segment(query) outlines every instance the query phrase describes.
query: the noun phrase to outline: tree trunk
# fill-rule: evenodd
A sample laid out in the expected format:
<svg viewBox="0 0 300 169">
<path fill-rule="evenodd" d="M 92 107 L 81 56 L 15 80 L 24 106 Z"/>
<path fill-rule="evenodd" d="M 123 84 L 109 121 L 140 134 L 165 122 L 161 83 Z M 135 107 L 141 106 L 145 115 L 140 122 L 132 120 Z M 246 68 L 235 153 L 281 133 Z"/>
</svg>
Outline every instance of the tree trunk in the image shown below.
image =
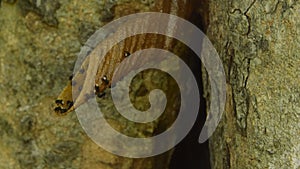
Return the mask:
<svg viewBox="0 0 300 169">
<path fill-rule="evenodd" d="M 212 42 L 217 50 L 223 62 L 227 77 L 227 101 L 221 122 L 214 134 L 210 139 L 211 162 L 212 168 L 220 169 L 227 168 L 239 169 L 242 168 L 290 168 L 299 169 L 300 165 L 300 141 L 299 137 L 300 131 L 300 94 L 300 71 L 299 67 L 300 63 L 300 0 L 282 1 L 268 0 L 264 1 L 248 0 L 244 1 L 236 0 L 218 0 L 209 2 L 209 26 L 207 32 L 209 38 Z M 210 89 L 206 86 L 206 91 Z"/>
<path fill-rule="evenodd" d="M 6 169 L 33 168 L 78 168 L 82 169 L 89 168 L 105 169 L 122 168 L 142 169 L 153 168 L 168 168 L 170 158 L 172 151 L 153 157 L 137 159 L 121 157 L 107 152 L 94 143 L 84 132 L 77 119 L 75 113 L 62 117 L 54 116 L 54 101 L 67 82 L 72 72 L 76 56 L 80 48 L 92 33 L 104 24 L 115 18 L 134 13 L 148 11 L 153 8 L 152 1 L 90 1 L 72 0 L 34 1 L 30 0 L 6 1 L 1 2 L 0 13 L 0 46 L 2 50 L 0 50 L 0 88 L 1 94 L 0 103 L 0 150 L 0 168 Z M 168 111 L 173 114 L 150 126 L 149 132 L 160 132 L 168 126 L 175 116 L 171 107 Z M 173 12 L 184 17 L 189 14 L 188 10 L 176 9 L 173 5 L 170 9 L 167 1 L 163 1 L 163 12 Z M 175 100 L 173 89 L 168 86 L 169 98 Z M 122 126 L 109 117 L 109 120 L 115 128 Z M 110 108 L 108 113 L 114 114 L 110 102 L 103 105 Z M 145 136 L 143 132 L 132 133 L 130 130 L 128 134 Z M 170 83 L 167 79 L 164 83 Z M 151 84 L 145 86 L 151 88 Z M 149 80 L 153 83 L 157 82 Z"/>
<path fill-rule="evenodd" d="M 63 0 L 59 1 L 39 1 L 22 0 L 18 1 L 0 1 L 0 48 L 0 88 L 1 94 L 0 103 L 0 169 L 38 168 L 77 168 L 81 169 L 88 168 L 106 169 L 119 168 L 155 168 L 159 167 L 167 168 L 171 151 L 152 158 L 137 159 L 120 157 L 103 150 L 86 135 L 79 123 L 74 112 L 64 117 L 55 116 L 53 109 L 55 100 L 72 73 L 77 54 L 81 47 L 92 33 L 110 20 L 133 13 L 150 10 L 152 4 L 147 1 L 143 3 L 135 1 L 131 2 L 102 1 Z"/>
</svg>

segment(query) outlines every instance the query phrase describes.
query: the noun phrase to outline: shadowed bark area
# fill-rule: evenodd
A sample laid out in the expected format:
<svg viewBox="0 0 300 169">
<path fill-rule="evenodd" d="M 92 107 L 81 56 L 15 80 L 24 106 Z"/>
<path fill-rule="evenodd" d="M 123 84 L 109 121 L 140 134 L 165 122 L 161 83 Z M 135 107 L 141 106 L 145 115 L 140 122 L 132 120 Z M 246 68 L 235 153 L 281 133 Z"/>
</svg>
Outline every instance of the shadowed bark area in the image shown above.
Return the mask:
<svg viewBox="0 0 300 169">
<path fill-rule="evenodd" d="M 234 169 L 247 168 L 300 168 L 300 142 L 299 138 L 300 124 L 299 114 L 300 110 L 299 80 L 300 74 L 299 68 L 300 62 L 299 54 L 300 50 L 300 27 L 299 16 L 300 3 L 298 0 L 284 1 L 265 1 L 249 0 L 243 1 L 235 0 L 231 1 L 223 0 L 210 1 L 209 8 L 209 18 L 210 24 L 207 30 L 207 34 L 217 50 L 223 62 L 227 77 L 227 100 L 224 114 L 222 120 L 213 136 L 210 140 L 210 147 L 212 168 L 219 169 L 230 168 Z M 208 91 L 209 86 L 205 85 L 204 91 Z M 206 97 L 210 96 L 207 92 Z"/>
</svg>

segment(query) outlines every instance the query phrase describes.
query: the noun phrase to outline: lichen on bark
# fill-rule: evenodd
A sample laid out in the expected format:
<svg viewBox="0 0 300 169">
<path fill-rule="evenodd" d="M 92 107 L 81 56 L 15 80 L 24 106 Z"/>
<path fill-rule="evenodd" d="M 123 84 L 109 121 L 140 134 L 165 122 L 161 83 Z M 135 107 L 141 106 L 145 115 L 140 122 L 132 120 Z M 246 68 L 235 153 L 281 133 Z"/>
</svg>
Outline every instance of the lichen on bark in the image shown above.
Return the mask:
<svg viewBox="0 0 300 169">
<path fill-rule="evenodd" d="M 85 133 L 79 123 L 74 113 L 64 117 L 57 117 L 53 115 L 54 101 L 72 73 L 74 63 L 80 48 L 90 35 L 94 31 L 107 22 L 112 17 L 107 15 L 108 20 L 103 20 L 101 10 L 105 7 L 105 3 L 113 3 L 111 11 L 114 19 L 132 13 L 146 11 L 153 5 L 151 1 L 111 1 L 103 1 L 104 4 L 99 1 L 81 1 L 77 0 L 71 1 L 64 0 L 56 1 L 21 0 L 14 3 L 2 0 L 0 10 L 0 47 L 6 50 L 0 50 L 0 88 L 1 94 L 0 103 L 0 134 L 1 138 L 0 145 L 0 168 L 10 169 L 33 168 L 124 168 L 150 168 L 167 167 L 170 156 L 170 152 L 152 158 L 138 159 L 133 159 L 117 156 L 107 152 L 94 143 Z M 150 127 L 148 131 L 153 132 L 156 128 Z M 143 134 L 141 131 L 133 134 Z"/>
</svg>

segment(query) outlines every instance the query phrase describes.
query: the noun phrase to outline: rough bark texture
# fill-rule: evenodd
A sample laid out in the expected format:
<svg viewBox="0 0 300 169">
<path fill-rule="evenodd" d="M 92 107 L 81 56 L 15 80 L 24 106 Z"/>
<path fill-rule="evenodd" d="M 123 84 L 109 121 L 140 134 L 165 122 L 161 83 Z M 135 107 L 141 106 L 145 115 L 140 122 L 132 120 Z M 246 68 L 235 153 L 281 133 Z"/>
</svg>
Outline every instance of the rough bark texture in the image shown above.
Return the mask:
<svg viewBox="0 0 300 169">
<path fill-rule="evenodd" d="M 71 0 L 73 1 L 62 0 L 44 1 L 26 0 L 12 1 L 6 0 L 1 2 L 0 13 L 0 64 L 0 89 L 1 93 L 0 104 L 0 168 L 6 169 L 33 168 L 92 168 L 107 169 L 118 168 L 122 169 L 131 168 L 143 169 L 152 168 L 167 168 L 171 151 L 153 158 L 133 159 L 116 156 L 105 151 L 93 142 L 85 133 L 76 118 L 75 112 L 63 117 L 58 117 L 53 114 L 54 101 L 72 73 L 77 54 L 83 44 L 94 31 L 105 23 L 113 19 L 136 12 L 148 11 L 154 6 L 153 1 L 138 0 L 134 1 L 128 0 L 113 1 L 107 0 L 91 1 Z M 108 98 L 107 100 L 102 100 L 102 106 L 108 110 L 108 121 L 116 128 L 133 135 L 146 136 L 150 134 L 134 130 L 126 131 L 126 125 L 120 126 L 120 119 L 116 119 L 114 108 Z M 168 111 L 174 114 L 170 116 L 163 116 L 162 120 L 146 127 L 148 132 L 157 133 L 166 128 L 175 116 L 171 107 Z M 150 78 L 147 84 L 139 83 L 135 86 L 138 88 L 136 95 L 143 95 L 135 99 L 144 101 L 147 97 L 142 90 L 150 90 L 159 82 Z M 173 100 L 177 100 L 172 89 L 164 83 L 173 83 L 165 79 L 161 85 L 167 88 Z M 176 14 L 188 14 L 173 7 L 163 9 Z M 143 77 L 152 77 L 154 73 L 145 72 Z M 178 46 L 178 53 L 182 52 Z"/>
<path fill-rule="evenodd" d="M 210 141 L 211 157 L 212 168 L 220 169 L 227 168 L 239 169 L 242 168 L 289 168 L 300 169 L 300 141 L 299 137 L 300 131 L 300 89 L 299 85 L 300 81 L 300 19 L 300 0 L 294 0 L 285 1 L 275 0 L 267 0 L 263 1 L 251 0 L 240 1 L 240 0 L 216 0 L 209 3 L 209 20 L 208 35 L 218 52 L 224 64 L 227 78 L 227 100 L 224 114 L 222 120 Z M 205 90 L 209 90 L 208 85 Z M 206 96 L 210 96 L 208 91 Z"/>
<path fill-rule="evenodd" d="M 149 10 L 153 1 L 83 1 L 79 0 L 41 1 L 22 0 L 18 1 L 0 1 L 0 48 L 0 89 L 1 93 L 0 104 L 0 138 L 0 169 L 37 168 L 99 168 L 103 169 L 118 168 L 148 168 L 167 167 L 169 159 L 169 152 L 153 158 L 139 159 L 134 159 L 119 157 L 104 151 L 89 138 L 82 129 L 74 112 L 64 117 L 58 117 L 53 114 L 54 101 L 72 73 L 77 54 L 83 44 L 92 33 L 106 22 L 118 17 L 132 13 Z"/>
</svg>

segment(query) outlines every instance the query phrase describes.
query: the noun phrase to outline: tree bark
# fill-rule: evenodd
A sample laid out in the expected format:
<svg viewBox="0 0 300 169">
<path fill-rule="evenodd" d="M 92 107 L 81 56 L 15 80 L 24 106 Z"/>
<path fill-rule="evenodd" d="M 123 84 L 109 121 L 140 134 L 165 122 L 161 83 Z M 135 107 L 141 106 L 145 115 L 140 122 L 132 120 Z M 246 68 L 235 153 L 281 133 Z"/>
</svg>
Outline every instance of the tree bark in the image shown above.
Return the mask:
<svg viewBox="0 0 300 169">
<path fill-rule="evenodd" d="M 214 169 L 226 168 L 230 169 L 251 168 L 291 168 L 298 169 L 300 166 L 300 141 L 299 137 L 300 131 L 300 121 L 299 117 L 300 109 L 300 90 L 299 86 L 300 80 L 300 71 L 299 67 L 300 63 L 300 23 L 299 19 L 300 13 L 300 4 L 299 0 L 283 1 L 268 0 L 266 1 L 248 0 L 244 1 L 234 0 L 230 1 L 226 0 L 209 1 L 209 26 L 207 30 L 208 37 L 212 42 L 217 50 L 223 62 L 226 73 L 227 83 L 227 99 L 224 113 L 221 121 L 217 129 L 214 134 L 210 139 L 211 164 Z M 206 94 L 209 106 L 209 91 Z M 207 84 L 204 90 L 208 91 L 209 88 Z M 203 75 L 207 82 L 206 74 Z"/>
<path fill-rule="evenodd" d="M 54 102 L 59 93 L 67 82 L 72 72 L 76 56 L 83 44 L 95 30 L 114 18 L 138 12 L 149 11 L 153 6 L 152 1 L 85 1 L 75 0 L 70 1 L 64 0 L 42 1 L 20 0 L 18 1 L 1 1 L 0 14 L 0 48 L 6 50 L 0 50 L 0 85 L 1 89 L 0 108 L 0 134 L 1 138 L 0 145 L 0 168 L 10 169 L 29 168 L 94 168 L 105 169 L 120 168 L 124 169 L 129 168 L 168 168 L 170 158 L 172 151 L 154 157 L 139 159 L 120 157 L 107 152 L 94 143 L 85 133 L 76 118 L 75 112 L 63 117 L 56 117 L 53 112 Z M 162 120 L 150 127 L 150 132 L 159 132 L 167 127 L 167 123 L 174 118 L 174 114 L 168 118 L 164 116 Z M 174 12 L 184 17 L 189 12 L 180 11 L 172 6 L 167 6 L 164 12 Z M 122 125 L 109 118 L 112 125 L 117 128 Z M 113 112 L 110 102 L 103 105 L 110 108 L 109 114 Z M 168 87 L 168 93 L 174 94 L 173 89 Z M 146 136 L 139 131 L 133 135 Z M 176 97 L 170 96 L 171 100 L 176 100 Z M 169 108 L 169 112 L 173 113 L 173 109 Z M 163 83 L 169 83 L 168 79 Z M 151 88 L 151 84 L 145 86 Z"/>
</svg>

